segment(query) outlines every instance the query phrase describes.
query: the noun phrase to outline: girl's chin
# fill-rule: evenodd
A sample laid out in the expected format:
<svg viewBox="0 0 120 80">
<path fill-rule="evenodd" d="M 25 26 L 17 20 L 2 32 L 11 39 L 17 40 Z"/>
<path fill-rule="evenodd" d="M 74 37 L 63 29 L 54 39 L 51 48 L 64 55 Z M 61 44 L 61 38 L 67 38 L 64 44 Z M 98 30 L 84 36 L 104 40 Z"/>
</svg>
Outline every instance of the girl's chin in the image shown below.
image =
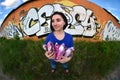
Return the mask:
<svg viewBox="0 0 120 80">
<path fill-rule="evenodd" d="M 60 31 L 60 29 L 55 29 L 55 31 Z"/>
</svg>

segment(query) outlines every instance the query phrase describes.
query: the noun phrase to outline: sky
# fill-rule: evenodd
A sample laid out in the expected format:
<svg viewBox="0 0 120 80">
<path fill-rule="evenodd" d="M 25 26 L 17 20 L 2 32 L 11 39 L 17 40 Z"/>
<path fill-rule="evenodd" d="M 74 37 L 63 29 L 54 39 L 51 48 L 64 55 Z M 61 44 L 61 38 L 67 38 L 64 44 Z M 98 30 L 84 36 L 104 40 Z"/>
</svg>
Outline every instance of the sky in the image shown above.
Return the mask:
<svg viewBox="0 0 120 80">
<path fill-rule="evenodd" d="M 16 8 L 23 3 L 29 0 L 0 0 L 0 27 L 5 18 L 12 10 Z"/>
<path fill-rule="evenodd" d="M 5 18 L 12 10 L 16 8 L 20 5 L 29 0 L 0 0 L 0 27 Z M 87 0 L 90 1 L 100 6 L 101 7 L 106 9 L 107 10 L 119 20 L 120 23 L 120 11 L 119 0 L 106 0 L 108 1 L 102 0 Z"/>
<path fill-rule="evenodd" d="M 94 3 L 98 5 L 103 8 L 104 8 L 117 18 L 119 21 L 120 24 L 120 5 L 119 7 L 120 1 L 118 0 L 87 0 Z"/>
</svg>

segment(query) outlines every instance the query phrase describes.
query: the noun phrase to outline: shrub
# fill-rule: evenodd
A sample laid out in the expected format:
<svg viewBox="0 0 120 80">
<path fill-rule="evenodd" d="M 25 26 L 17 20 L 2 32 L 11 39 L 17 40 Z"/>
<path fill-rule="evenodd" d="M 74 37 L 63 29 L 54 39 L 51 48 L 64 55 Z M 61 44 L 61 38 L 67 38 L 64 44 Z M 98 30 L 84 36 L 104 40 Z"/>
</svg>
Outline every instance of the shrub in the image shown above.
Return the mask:
<svg viewBox="0 0 120 80">
<path fill-rule="evenodd" d="M 109 74 L 115 68 L 118 66 L 120 66 L 120 56 L 119 51 L 120 53 L 120 46 L 119 48 L 120 42 L 82 42 L 75 42 L 75 50 L 74 55 L 70 62 L 69 63 L 71 74 L 67 75 L 64 74 L 63 69 L 59 64 L 58 67 L 56 74 L 55 72 L 55 75 L 50 75 L 49 70 L 50 72 L 50 67 L 49 60 L 45 57 L 44 52 L 46 52 L 42 49 L 42 45 L 46 42 L 44 41 L 40 41 L 36 42 L 27 40 L 26 41 L 18 40 L 1 40 L 0 45 L 0 65 L 1 65 L 3 70 L 5 73 L 6 74 L 16 77 L 16 80 L 54 80 L 52 79 L 57 80 L 78 80 L 76 79 L 85 80 L 97 80 L 102 78 Z"/>
</svg>

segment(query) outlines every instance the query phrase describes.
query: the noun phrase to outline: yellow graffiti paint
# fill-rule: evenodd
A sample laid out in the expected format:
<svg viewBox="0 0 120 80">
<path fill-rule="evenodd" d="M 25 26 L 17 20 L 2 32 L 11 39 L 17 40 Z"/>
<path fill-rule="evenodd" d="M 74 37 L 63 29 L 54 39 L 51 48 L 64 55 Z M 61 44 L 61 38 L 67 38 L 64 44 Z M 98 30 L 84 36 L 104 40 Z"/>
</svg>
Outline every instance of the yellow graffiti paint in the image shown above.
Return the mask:
<svg viewBox="0 0 120 80">
<path fill-rule="evenodd" d="M 37 23 L 36 21 L 32 20 L 30 26 L 31 27 Z"/>
<path fill-rule="evenodd" d="M 72 1 L 67 0 L 63 0 L 59 2 L 57 0 L 56 3 L 58 3 L 68 6 L 72 6 L 77 4 L 70 2 Z"/>
</svg>

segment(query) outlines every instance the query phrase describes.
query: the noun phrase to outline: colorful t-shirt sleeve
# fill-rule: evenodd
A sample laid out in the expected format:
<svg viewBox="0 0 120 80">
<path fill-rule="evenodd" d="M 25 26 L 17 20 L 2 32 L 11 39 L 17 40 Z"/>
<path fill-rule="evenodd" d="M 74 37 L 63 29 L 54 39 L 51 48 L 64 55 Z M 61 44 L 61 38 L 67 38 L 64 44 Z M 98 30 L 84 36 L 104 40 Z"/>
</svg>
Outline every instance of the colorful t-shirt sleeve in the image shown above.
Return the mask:
<svg viewBox="0 0 120 80">
<path fill-rule="evenodd" d="M 74 47 L 74 43 L 72 35 L 70 38 L 70 47 Z"/>
<path fill-rule="evenodd" d="M 48 43 L 50 39 L 50 35 L 49 34 L 46 38 L 46 43 L 45 41 L 46 45 Z"/>
</svg>

